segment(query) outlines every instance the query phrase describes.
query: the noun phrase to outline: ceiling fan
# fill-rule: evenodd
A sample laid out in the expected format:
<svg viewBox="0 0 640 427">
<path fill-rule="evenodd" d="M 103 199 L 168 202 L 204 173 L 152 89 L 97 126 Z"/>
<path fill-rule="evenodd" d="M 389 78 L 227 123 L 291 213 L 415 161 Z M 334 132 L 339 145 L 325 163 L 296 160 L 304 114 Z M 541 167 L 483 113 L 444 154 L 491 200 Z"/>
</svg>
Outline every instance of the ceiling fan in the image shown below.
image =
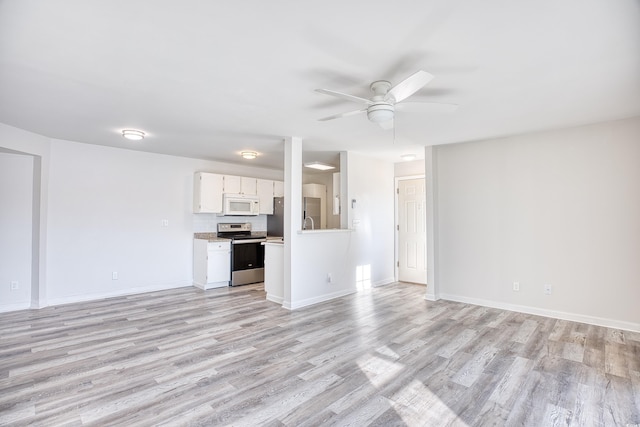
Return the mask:
<svg viewBox="0 0 640 427">
<path fill-rule="evenodd" d="M 325 121 L 354 115 L 366 112 L 369 120 L 377 124 L 384 129 L 392 129 L 394 125 L 394 120 L 395 111 L 428 112 L 451 112 L 457 110 L 457 104 L 422 102 L 403 102 L 432 80 L 434 76 L 424 71 L 420 70 L 393 87 L 390 82 L 383 80 L 375 81 L 369 86 L 373 94 L 370 100 L 364 98 L 326 89 L 316 89 L 317 92 L 333 96 L 366 105 L 360 109 L 330 116 L 318 120 Z"/>
</svg>

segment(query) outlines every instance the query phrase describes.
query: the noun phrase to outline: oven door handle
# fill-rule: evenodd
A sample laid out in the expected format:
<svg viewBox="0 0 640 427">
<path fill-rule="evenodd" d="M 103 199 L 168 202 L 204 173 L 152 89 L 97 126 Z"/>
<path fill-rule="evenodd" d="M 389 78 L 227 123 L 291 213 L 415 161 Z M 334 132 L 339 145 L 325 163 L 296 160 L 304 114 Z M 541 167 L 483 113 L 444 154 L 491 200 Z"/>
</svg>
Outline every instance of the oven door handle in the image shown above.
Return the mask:
<svg viewBox="0 0 640 427">
<path fill-rule="evenodd" d="M 258 238 L 259 239 L 252 239 L 236 240 L 232 241 L 232 244 L 236 245 L 237 244 L 259 243 L 267 241 L 265 240 L 267 239 L 262 239 Z"/>
</svg>

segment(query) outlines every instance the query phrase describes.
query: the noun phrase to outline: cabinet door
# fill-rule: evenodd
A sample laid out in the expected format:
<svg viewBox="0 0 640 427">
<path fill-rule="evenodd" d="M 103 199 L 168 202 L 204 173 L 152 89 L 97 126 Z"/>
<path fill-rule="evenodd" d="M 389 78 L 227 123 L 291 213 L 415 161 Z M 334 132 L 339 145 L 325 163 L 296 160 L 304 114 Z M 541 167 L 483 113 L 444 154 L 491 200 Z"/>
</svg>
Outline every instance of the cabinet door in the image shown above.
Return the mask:
<svg viewBox="0 0 640 427">
<path fill-rule="evenodd" d="M 273 181 L 269 180 L 257 179 L 257 194 L 259 198 L 260 202 L 260 207 L 259 214 L 273 214 L 273 209 L 274 185 Z"/>
<path fill-rule="evenodd" d="M 224 193 L 239 194 L 241 193 L 241 176 L 236 176 L 224 175 Z"/>
<path fill-rule="evenodd" d="M 274 181 L 274 197 L 284 197 L 284 182 L 282 181 Z"/>
<path fill-rule="evenodd" d="M 326 197 L 326 186 L 321 184 L 316 184 L 310 183 L 312 184 L 303 184 L 303 197 L 312 197 L 319 198 Z"/>
<path fill-rule="evenodd" d="M 251 195 L 257 195 L 257 178 L 241 177 L 241 192 L 242 194 Z"/>
<path fill-rule="evenodd" d="M 210 242 L 208 246 L 207 259 L 207 283 L 226 282 L 230 281 L 231 276 L 230 269 L 230 247 L 228 242 L 219 243 L 217 242 Z"/>
<path fill-rule="evenodd" d="M 194 176 L 193 213 L 222 213 L 222 208 L 223 179 L 222 175 L 202 172 L 197 172 Z"/>
</svg>

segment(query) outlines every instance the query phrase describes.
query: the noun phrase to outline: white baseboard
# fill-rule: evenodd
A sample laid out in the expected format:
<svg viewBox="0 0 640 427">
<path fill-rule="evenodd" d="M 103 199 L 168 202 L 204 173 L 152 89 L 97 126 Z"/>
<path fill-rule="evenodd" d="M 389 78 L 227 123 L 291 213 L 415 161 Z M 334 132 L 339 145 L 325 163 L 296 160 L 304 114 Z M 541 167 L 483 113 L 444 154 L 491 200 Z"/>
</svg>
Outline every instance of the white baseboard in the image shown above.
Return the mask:
<svg viewBox="0 0 640 427">
<path fill-rule="evenodd" d="M 382 286 L 391 284 L 395 282 L 395 278 L 391 277 L 392 278 L 388 278 L 374 282 L 372 284 L 373 287 Z"/>
<path fill-rule="evenodd" d="M 45 307 L 49 305 L 45 299 L 41 299 L 43 300 L 33 300 L 32 299 L 30 308 L 33 309 L 40 309 Z"/>
<path fill-rule="evenodd" d="M 536 315 L 565 320 L 624 330 L 636 332 L 640 332 L 640 324 L 636 323 L 580 314 L 544 309 L 535 307 L 518 305 L 494 301 L 449 294 L 439 294 L 440 299 L 494 308 L 523 313 Z"/>
<path fill-rule="evenodd" d="M 122 296 L 173 289 L 192 286 L 192 282 L 184 282 L 168 284 L 157 284 L 148 286 L 131 288 L 104 293 L 86 294 L 52 299 L 48 300 L 48 306 L 52 306 L 71 303 L 84 302 Z"/>
<path fill-rule="evenodd" d="M 266 298 L 266 299 L 270 301 L 278 304 L 282 304 L 284 300 L 284 298 L 267 293 Z"/>
<path fill-rule="evenodd" d="M 439 297 L 436 297 L 436 295 L 432 293 L 427 292 L 425 296 L 425 299 L 429 301 L 436 301 L 440 299 Z"/>
<path fill-rule="evenodd" d="M 32 305 L 28 302 L 24 302 L 22 303 L 4 304 L 0 305 L 0 313 L 1 313 L 30 309 Z"/>
<path fill-rule="evenodd" d="M 194 281 L 193 282 L 193 286 L 194 286 L 202 290 L 207 290 L 211 289 L 228 287 L 230 282 L 226 281 L 222 282 L 202 283 Z"/>
<path fill-rule="evenodd" d="M 285 301 L 283 304 L 283 308 L 290 310 L 293 310 L 311 305 L 341 297 L 352 294 L 358 292 L 354 289 L 347 289 L 345 290 L 337 291 L 332 293 L 326 294 L 321 295 L 307 299 L 290 302 Z"/>
</svg>

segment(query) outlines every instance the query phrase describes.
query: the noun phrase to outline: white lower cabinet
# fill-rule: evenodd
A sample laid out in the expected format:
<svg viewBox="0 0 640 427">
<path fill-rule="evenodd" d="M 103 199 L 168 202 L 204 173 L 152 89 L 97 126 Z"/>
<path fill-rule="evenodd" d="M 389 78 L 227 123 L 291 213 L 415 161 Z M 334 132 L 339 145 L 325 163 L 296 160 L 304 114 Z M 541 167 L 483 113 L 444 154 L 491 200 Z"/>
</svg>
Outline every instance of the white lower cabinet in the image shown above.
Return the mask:
<svg viewBox="0 0 640 427">
<path fill-rule="evenodd" d="M 194 239 L 193 276 L 193 285 L 204 290 L 208 289 L 228 286 L 231 277 L 230 266 L 230 255 L 231 247 L 229 241 L 210 241 L 203 239 Z"/>
<path fill-rule="evenodd" d="M 264 285 L 266 293 L 266 299 L 279 304 L 282 304 L 284 300 L 284 244 L 280 243 L 275 243 L 265 242 L 265 270 Z"/>
</svg>

